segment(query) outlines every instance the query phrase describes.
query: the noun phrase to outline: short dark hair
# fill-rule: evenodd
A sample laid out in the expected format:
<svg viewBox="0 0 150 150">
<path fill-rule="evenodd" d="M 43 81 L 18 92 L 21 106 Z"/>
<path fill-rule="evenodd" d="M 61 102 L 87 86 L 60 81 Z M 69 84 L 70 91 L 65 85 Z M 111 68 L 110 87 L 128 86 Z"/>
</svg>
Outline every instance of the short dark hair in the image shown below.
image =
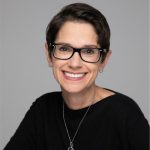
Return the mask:
<svg viewBox="0 0 150 150">
<path fill-rule="evenodd" d="M 100 11 L 93 7 L 87 4 L 83 3 L 72 3 L 74 4 L 70 4 L 62 8 L 62 9 L 59 13 L 54 16 L 48 25 L 46 29 L 46 40 L 48 45 L 51 43 L 55 42 L 55 40 L 59 31 L 64 23 L 67 21 L 74 21 L 85 22 L 89 23 L 93 26 L 98 37 L 98 41 L 97 41 L 100 46 L 108 51 L 110 46 L 110 30 L 109 26 L 105 17 Z"/>
</svg>

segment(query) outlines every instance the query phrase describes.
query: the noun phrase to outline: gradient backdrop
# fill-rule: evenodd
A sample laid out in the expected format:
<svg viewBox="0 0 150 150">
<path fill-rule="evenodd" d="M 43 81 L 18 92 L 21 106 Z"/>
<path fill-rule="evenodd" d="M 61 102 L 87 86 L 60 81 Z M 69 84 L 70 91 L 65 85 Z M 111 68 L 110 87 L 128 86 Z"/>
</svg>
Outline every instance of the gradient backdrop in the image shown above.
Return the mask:
<svg viewBox="0 0 150 150">
<path fill-rule="evenodd" d="M 65 5 L 74 2 L 81 2 L 77 0 L 12 0 L 1 0 L 0 3 L 0 75 L 0 107 L 0 149 L 2 149 L 14 133 L 25 114 L 35 99 L 41 95 L 48 92 L 59 90 L 59 86 L 54 79 L 51 70 L 48 66 L 44 52 L 45 34 L 45 30 L 48 23 L 54 14 L 55 14 Z M 82 0 L 82 2 L 86 2 L 98 8 L 106 17 L 109 23 L 112 32 L 111 43 L 112 56 L 110 61 L 103 74 L 98 76 L 97 83 L 98 85 L 118 91 L 127 95 L 134 99 L 139 105 L 147 119 L 149 118 L 148 113 L 149 90 L 148 83 L 149 82 L 148 78 L 148 31 L 148 0 Z"/>
</svg>

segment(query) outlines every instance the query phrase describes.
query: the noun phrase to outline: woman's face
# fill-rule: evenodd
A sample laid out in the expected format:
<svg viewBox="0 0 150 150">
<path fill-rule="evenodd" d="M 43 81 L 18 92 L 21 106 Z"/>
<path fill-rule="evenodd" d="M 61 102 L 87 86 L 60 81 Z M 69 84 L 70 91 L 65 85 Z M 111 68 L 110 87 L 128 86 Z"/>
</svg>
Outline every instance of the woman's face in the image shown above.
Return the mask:
<svg viewBox="0 0 150 150">
<path fill-rule="evenodd" d="M 63 92 L 64 91 L 70 93 L 79 93 L 94 87 L 95 85 L 95 80 L 99 71 L 99 70 L 105 66 L 105 61 L 101 64 L 100 62 L 94 63 L 89 63 L 85 62 L 80 58 L 79 53 L 75 52 L 73 56 L 68 60 L 60 60 L 53 57 L 52 58 L 48 58 L 49 60 L 50 66 L 52 66 L 54 76 L 60 85 Z M 69 45 L 75 48 L 84 48 L 89 46 L 100 47 L 97 42 L 97 35 L 95 31 L 94 30 L 93 26 L 88 23 L 79 22 L 67 21 L 61 28 L 58 33 L 55 43 L 61 43 Z"/>
</svg>

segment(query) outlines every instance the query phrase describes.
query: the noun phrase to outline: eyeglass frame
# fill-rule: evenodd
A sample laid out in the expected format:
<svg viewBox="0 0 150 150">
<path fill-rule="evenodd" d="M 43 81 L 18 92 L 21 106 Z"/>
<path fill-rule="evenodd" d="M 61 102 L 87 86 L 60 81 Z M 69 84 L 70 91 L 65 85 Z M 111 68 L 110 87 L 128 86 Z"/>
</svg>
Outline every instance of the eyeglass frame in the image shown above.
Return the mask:
<svg viewBox="0 0 150 150">
<path fill-rule="evenodd" d="M 52 42 L 54 43 L 50 43 L 49 46 L 49 51 L 50 55 L 51 53 L 53 54 L 54 58 L 61 60 L 67 60 L 71 59 L 75 52 L 77 52 L 79 55 L 82 61 L 83 59 L 84 62 L 91 63 L 95 63 L 100 62 L 98 61 L 102 58 L 102 54 L 107 52 L 107 49 L 101 48 L 96 48 L 98 47 L 94 48 L 89 48 L 92 49 L 97 49 L 101 52 L 103 53 L 100 53 L 99 58 L 96 62 L 92 62 L 84 60 L 81 55 L 81 50 L 86 48 L 75 48 L 69 45 L 70 46 L 66 45 L 67 46 L 73 49 L 72 55 L 68 58 L 65 59 L 56 57 L 54 54 L 55 48 L 56 50 L 56 45 L 64 45 L 66 44 L 56 43 Z M 51 51 L 50 49 L 52 49 L 52 52 Z"/>
</svg>

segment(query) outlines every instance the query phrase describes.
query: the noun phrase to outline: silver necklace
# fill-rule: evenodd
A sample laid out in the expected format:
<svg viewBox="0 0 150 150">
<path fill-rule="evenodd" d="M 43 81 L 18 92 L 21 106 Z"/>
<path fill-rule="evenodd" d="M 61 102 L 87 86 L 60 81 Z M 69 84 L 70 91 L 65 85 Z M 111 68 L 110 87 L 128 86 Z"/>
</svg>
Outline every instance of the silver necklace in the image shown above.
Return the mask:
<svg viewBox="0 0 150 150">
<path fill-rule="evenodd" d="M 64 112 L 64 100 L 63 102 L 63 119 L 67 134 L 69 139 L 70 145 L 68 148 L 68 150 L 74 150 L 73 143 L 76 136 L 82 123 L 86 116 L 89 110 L 92 105 L 92 104 L 88 107 L 82 118 L 79 123 L 75 133 L 72 139 L 71 139 L 68 128 L 67 126 L 65 117 Z"/>
</svg>

